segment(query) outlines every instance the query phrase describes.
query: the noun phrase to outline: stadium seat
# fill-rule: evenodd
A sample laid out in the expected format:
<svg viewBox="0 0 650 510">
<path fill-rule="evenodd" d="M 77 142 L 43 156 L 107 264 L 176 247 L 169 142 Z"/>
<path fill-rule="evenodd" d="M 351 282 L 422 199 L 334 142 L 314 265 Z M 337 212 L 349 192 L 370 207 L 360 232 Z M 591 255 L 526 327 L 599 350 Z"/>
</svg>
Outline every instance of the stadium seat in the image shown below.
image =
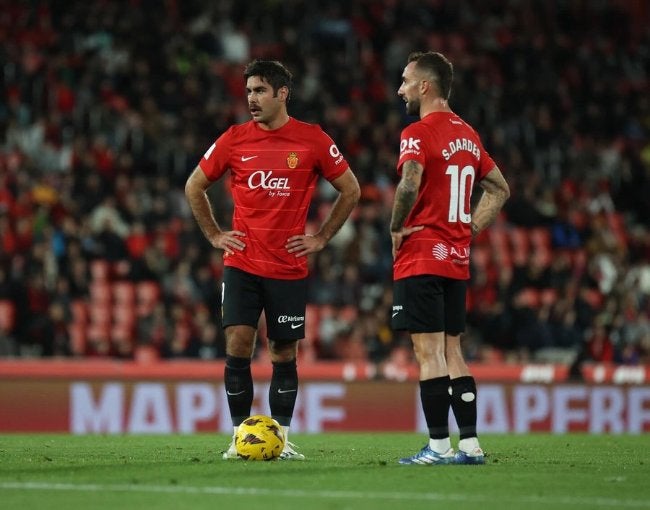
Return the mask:
<svg viewBox="0 0 650 510">
<path fill-rule="evenodd" d="M 92 303 L 96 305 L 110 305 L 112 298 L 111 291 L 111 287 L 109 283 L 104 281 L 95 281 L 90 284 L 90 295 Z"/>
<path fill-rule="evenodd" d="M 608 224 L 609 228 L 610 228 L 620 244 L 622 245 L 626 245 L 628 241 L 628 237 L 623 214 L 619 212 L 607 214 Z"/>
<path fill-rule="evenodd" d="M 543 305 L 551 306 L 557 301 L 558 295 L 557 290 L 553 288 L 543 289 L 539 294 L 540 298 L 540 303 Z"/>
<path fill-rule="evenodd" d="M 514 298 L 516 307 L 523 307 L 535 309 L 535 308 L 539 307 L 541 300 L 541 296 L 540 291 L 532 287 L 528 287 L 523 289 L 516 294 Z"/>
<path fill-rule="evenodd" d="M 580 291 L 581 298 L 585 300 L 590 306 L 596 310 L 599 310 L 603 305 L 604 301 L 604 297 L 600 291 L 596 289 L 584 287 Z"/>
<path fill-rule="evenodd" d="M 160 298 L 160 287 L 158 283 L 154 281 L 143 281 L 145 282 L 140 282 L 136 285 L 137 309 L 137 315 L 142 316 L 147 315 L 153 311 Z"/>
<path fill-rule="evenodd" d="M 487 271 L 489 266 L 490 260 L 491 255 L 489 246 L 480 244 L 476 244 L 475 246 L 472 246 L 470 254 L 471 254 L 471 260 L 473 267 L 477 269 L 483 271 Z"/>
<path fill-rule="evenodd" d="M 493 252 L 493 257 L 495 264 L 507 267 L 512 267 L 513 259 L 507 238 L 505 229 L 497 227 L 493 227 L 489 229 L 490 246 Z"/>
<path fill-rule="evenodd" d="M 90 269 L 92 280 L 98 282 L 105 282 L 109 280 L 110 276 L 110 264 L 107 260 L 101 259 L 94 259 L 90 264 Z"/>
<path fill-rule="evenodd" d="M 72 320 L 74 324 L 84 325 L 88 323 L 89 319 L 89 313 L 88 306 L 87 302 L 83 299 L 75 299 L 70 303 L 70 307 L 72 315 Z"/>
<path fill-rule="evenodd" d="M 0 302 L 0 329 L 6 332 L 11 332 L 15 325 L 15 306 L 14 302 L 8 299 L 2 299 Z"/>
<path fill-rule="evenodd" d="M 134 360 L 140 363 L 144 364 L 151 363 L 158 361 L 160 357 L 160 353 L 154 346 L 150 345 L 137 345 L 134 350 Z"/>
<path fill-rule="evenodd" d="M 77 322 L 73 322 L 68 325 L 68 330 L 70 346 L 70 350 L 74 356 L 82 356 L 86 353 L 87 331 L 87 325 Z"/>
<path fill-rule="evenodd" d="M 134 341 L 134 331 L 132 326 L 125 323 L 114 323 L 111 328 L 110 332 L 110 336 L 111 340 L 114 344 L 122 342 L 132 345 Z"/>
<path fill-rule="evenodd" d="M 515 265 L 525 265 L 529 257 L 530 246 L 529 231 L 528 229 L 521 227 L 511 228 L 509 232 L 509 238 L 512 256 L 511 257 Z"/>
<path fill-rule="evenodd" d="M 95 323 L 91 323 L 87 328 L 87 341 L 96 343 L 99 342 L 109 342 L 110 334 L 110 323 L 105 324 Z"/>
<path fill-rule="evenodd" d="M 89 311 L 90 324 L 94 326 L 101 326 L 106 327 L 111 324 L 112 320 L 112 310 L 110 304 L 98 303 L 92 302 L 90 306 Z"/>
<path fill-rule="evenodd" d="M 305 325 L 305 340 L 309 340 L 310 343 L 313 343 L 318 336 L 319 320 L 319 309 L 318 305 L 312 304 L 307 304 L 306 308 Z"/>
<path fill-rule="evenodd" d="M 338 312 L 338 318 L 342 321 L 351 325 L 355 323 L 358 317 L 358 306 L 349 305 L 341 308 Z"/>
<path fill-rule="evenodd" d="M 532 250 L 538 258 L 539 256 L 543 265 L 547 266 L 551 263 L 553 255 L 552 253 L 551 234 L 548 228 L 542 227 L 538 227 L 530 230 L 529 237 Z"/>
<path fill-rule="evenodd" d="M 135 284 L 130 281 L 119 281 L 112 284 L 112 292 L 113 300 L 116 305 L 124 305 L 133 307 L 135 302 L 136 294 Z"/>
<path fill-rule="evenodd" d="M 112 315 L 113 323 L 117 325 L 122 325 L 130 327 L 133 327 L 136 321 L 136 310 L 134 306 L 124 303 L 115 303 L 112 308 Z"/>
</svg>

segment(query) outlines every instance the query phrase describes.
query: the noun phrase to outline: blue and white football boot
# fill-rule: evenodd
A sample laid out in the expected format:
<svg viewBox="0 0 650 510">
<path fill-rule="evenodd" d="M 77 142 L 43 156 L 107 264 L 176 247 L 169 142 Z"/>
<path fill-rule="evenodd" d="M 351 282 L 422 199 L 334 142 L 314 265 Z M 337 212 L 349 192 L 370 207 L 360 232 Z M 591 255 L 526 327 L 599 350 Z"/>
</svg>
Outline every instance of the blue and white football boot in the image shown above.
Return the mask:
<svg viewBox="0 0 650 510">
<path fill-rule="evenodd" d="M 454 451 L 451 447 L 445 453 L 440 453 L 433 451 L 427 443 L 419 452 L 412 456 L 400 459 L 398 464 L 407 465 L 430 465 L 449 464 L 453 463 L 455 458 Z"/>
<path fill-rule="evenodd" d="M 485 456 L 483 451 L 480 447 L 476 447 L 469 452 L 467 452 L 460 450 L 455 454 L 454 461 L 455 464 L 474 465 L 479 465 L 485 463 Z"/>
</svg>

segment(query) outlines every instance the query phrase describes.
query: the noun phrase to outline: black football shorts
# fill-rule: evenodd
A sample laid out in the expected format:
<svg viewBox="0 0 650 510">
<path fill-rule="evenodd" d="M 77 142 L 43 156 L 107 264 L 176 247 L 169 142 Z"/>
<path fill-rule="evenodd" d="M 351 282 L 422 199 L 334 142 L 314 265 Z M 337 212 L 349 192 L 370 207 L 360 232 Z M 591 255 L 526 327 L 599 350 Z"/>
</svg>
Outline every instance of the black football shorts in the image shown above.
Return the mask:
<svg viewBox="0 0 650 510">
<path fill-rule="evenodd" d="M 419 275 L 394 281 L 393 289 L 392 328 L 396 330 L 405 330 L 411 333 L 423 333 L 444 332 L 450 335 L 457 335 L 465 331 L 466 311 L 466 296 L 467 282 L 463 280 L 452 279 L 434 275 Z"/>
<path fill-rule="evenodd" d="M 222 285 L 222 326 L 247 325 L 257 328 L 261 312 L 265 313 L 268 338 L 277 341 L 302 339 L 305 335 L 305 317 L 307 294 L 307 279 L 290 280 L 267 278 L 251 274 L 236 268 L 226 266 L 224 270 Z"/>
</svg>

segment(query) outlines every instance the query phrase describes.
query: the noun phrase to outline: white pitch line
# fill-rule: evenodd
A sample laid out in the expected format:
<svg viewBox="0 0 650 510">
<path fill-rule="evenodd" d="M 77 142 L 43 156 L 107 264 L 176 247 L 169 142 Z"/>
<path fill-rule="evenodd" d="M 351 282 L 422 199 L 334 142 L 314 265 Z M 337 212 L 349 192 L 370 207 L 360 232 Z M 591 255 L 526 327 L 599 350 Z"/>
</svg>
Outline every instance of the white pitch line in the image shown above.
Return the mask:
<svg viewBox="0 0 650 510">
<path fill-rule="evenodd" d="M 276 489 L 243 487 L 195 486 L 171 486 L 125 484 L 81 484 L 34 482 L 0 482 L 0 490 L 49 491 L 94 492 L 130 492 L 223 495 L 260 496 L 306 498 L 371 499 L 381 499 L 423 501 L 487 502 L 494 501 L 489 498 L 467 494 L 386 492 L 367 492 L 359 491 Z M 552 507 L 560 504 L 593 507 L 638 508 L 643 509 L 650 508 L 650 500 L 634 500 L 600 497 L 579 497 L 527 496 L 509 498 L 508 503 L 533 504 L 547 505 Z"/>
</svg>

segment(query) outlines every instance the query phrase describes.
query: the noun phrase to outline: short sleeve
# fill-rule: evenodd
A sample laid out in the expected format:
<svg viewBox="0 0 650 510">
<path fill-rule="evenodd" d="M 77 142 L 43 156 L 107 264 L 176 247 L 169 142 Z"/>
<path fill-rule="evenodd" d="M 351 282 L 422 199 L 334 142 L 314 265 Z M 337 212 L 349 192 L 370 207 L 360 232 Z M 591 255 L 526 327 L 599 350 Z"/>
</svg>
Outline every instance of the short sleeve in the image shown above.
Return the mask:
<svg viewBox="0 0 650 510">
<path fill-rule="evenodd" d="M 228 163 L 230 156 L 230 149 L 232 137 L 232 128 L 230 128 L 217 139 L 208 149 L 200 160 L 199 165 L 208 180 L 213 181 L 219 179 L 228 169 Z"/>
<path fill-rule="evenodd" d="M 329 181 L 334 180 L 343 174 L 349 166 L 344 157 L 335 143 L 319 126 L 315 126 L 315 130 L 314 137 L 316 158 L 321 175 Z"/>
<path fill-rule="evenodd" d="M 400 149 L 399 158 L 397 166 L 398 173 L 401 173 L 402 164 L 409 160 L 414 160 L 424 166 L 425 166 L 426 158 L 424 144 L 424 137 L 421 133 L 420 127 L 417 123 L 413 123 L 402 130 L 400 138 Z"/>
<path fill-rule="evenodd" d="M 478 180 L 483 179 L 490 171 L 496 167 L 496 164 L 489 154 L 480 142 L 480 152 L 481 156 L 478 171 Z"/>
</svg>

